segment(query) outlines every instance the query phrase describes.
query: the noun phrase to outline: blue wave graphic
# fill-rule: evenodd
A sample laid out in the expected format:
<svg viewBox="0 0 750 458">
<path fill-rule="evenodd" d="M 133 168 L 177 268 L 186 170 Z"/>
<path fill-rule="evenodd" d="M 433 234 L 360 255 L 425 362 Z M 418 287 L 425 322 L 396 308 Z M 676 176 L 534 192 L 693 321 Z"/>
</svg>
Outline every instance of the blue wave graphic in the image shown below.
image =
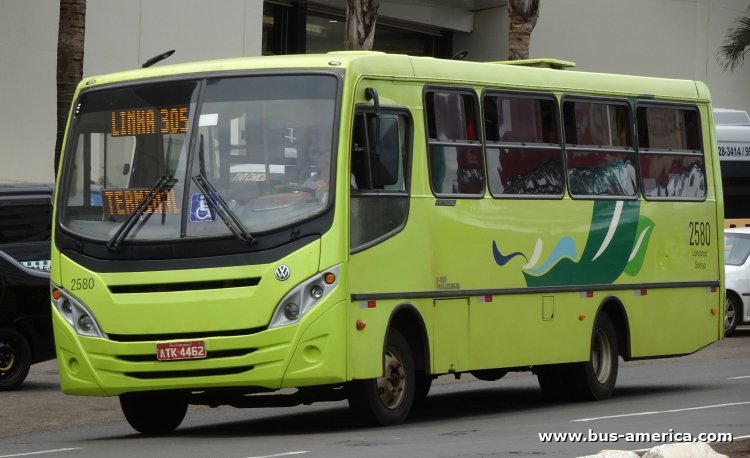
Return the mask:
<svg viewBox="0 0 750 458">
<path fill-rule="evenodd" d="M 518 256 L 522 256 L 525 260 L 526 259 L 525 255 L 521 252 L 517 252 L 511 253 L 507 255 L 503 255 L 499 250 L 497 246 L 495 241 L 493 241 L 493 254 L 495 261 L 499 266 L 503 266 L 509 262 L 512 259 Z"/>
<path fill-rule="evenodd" d="M 537 268 L 525 270 L 526 272 L 532 275 L 538 275 L 544 273 L 564 258 L 568 258 L 575 261 L 577 257 L 577 249 L 574 241 L 570 236 L 566 236 L 560 239 L 547 260 L 543 265 Z"/>
</svg>

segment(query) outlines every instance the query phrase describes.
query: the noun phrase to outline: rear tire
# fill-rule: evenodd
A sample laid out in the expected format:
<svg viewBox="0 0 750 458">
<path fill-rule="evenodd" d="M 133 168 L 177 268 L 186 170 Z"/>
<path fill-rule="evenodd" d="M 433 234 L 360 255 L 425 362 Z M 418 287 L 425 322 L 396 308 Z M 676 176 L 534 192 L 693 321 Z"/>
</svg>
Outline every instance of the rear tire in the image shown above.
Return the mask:
<svg viewBox="0 0 750 458">
<path fill-rule="evenodd" d="M 187 412 L 188 404 L 184 396 L 176 392 L 163 392 L 155 391 L 151 392 L 126 393 L 119 396 L 122 411 L 129 424 L 138 432 L 149 435 L 155 435 L 171 433 L 181 424 Z"/>
<path fill-rule="evenodd" d="M 14 328 L 8 327 L 0 327 L 0 391 L 13 390 L 20 386 L 27 376 L 31 365 L 31 349 L 27 340 L 23 334 Z"/>
<path fill-rule="evenodd" d="M 610 318 L 605 314 L 601 314 L 597 319 L 592 332 L 590 356 L 590 361 L 570 365 L 568 383 L 572 395 L 578 400 L 600 400 L 609 398 L 614 391 L 618 370 L 618 345 L 615 328 Z"/>
<path fill-rule="evenodd" d="M 740 302 L 735 297 L 730 294 L 727 294 L 725 302 L 724 319 L 724 336 L 726 337 L 731 336 L 734 332 L 742 315 L 742 307 Z"/>
<path fill-rule="evenodd" d="M 384 351 L 384 376 L 379 378 L 352 382 L 349 387 L 349 393 L 348 402 L 353 412 L 360 420 L 369 425 L 394 425 L 402 423 L 410 412 L 414 400 L 416 380 L 415 375 L 415 367 L 411 349 L 407 341 L 399 331 L 392 329 L 388 331 L 388 336 Z"/>
</svg>

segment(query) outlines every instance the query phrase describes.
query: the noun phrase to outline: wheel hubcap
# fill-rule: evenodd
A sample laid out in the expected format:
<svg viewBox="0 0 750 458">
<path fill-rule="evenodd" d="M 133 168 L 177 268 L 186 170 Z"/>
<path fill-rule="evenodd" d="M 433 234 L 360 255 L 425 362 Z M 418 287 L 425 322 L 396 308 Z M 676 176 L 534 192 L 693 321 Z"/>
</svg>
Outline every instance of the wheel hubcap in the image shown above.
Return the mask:
<svg viewBox="0 0 750 458">
<path fill-rule="evenodd" d="M 727 330 L 731 328 L 734 322 L 735 318 L 735 309 L 734 304 L 729 298 L 725 302 L 725 313 L 724 320 L 725 324 L 724 329 Z"/>
<path fill-rule="evenodd" d="M 380 398 L 384 405 L 391 409 L 397 408 L 403 400 L 406 390 L 406 373 L 400 355 L 392 351 L 387 351 L 384 356 L 384 376 L 376 380 Z"/>
<path fill-rule="evenodd" d="M 14 353 L 12 348 L 6 344 L 0 344 L 0 372 L 4 373 L 10 370 L 14 366 L 15 358 Z"/>
<path fill-rule="evenodd" d="M 594 336 L 591 355 L 592 366 L 595 375 L 598 381 L 603 384 L 609 380 L 612 368 L 612 361 L 611 344 L 606 334 L 603 330 L 599 329 Z"/>
</svg>

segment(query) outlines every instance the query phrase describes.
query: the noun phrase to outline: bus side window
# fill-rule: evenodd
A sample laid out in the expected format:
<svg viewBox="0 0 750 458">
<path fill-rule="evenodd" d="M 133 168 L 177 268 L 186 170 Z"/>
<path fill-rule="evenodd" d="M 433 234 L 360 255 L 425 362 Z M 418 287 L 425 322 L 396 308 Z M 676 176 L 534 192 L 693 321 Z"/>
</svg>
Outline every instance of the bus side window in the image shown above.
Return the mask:
<svg viewBox="0 0 750 458">
<path fill-rule="evenodd" d="M 529 196 L 562 197 L 563 189 L 563 169 L 562 150 L 557 133 L 557 111 L 554 99 L 550 96 L 497 93 L 488 92 L 483 98 L 485 130 L 486 134 L 488 178 L 490 191 L 493 196 Z"/>
<path fill-rule="evenodd" d="M 356 114 L 352 136 L 351 157 L 351 172 L 350 247 L 353 252 L 370 246 L 398 232 L 406 220 L 408 205 L 408 191 L 405 177 L 411 134 L 411 124 L 408 117 L 399 113 L 382 113 L 377 118 L 373 112 L 362 111 Z M 379 131 L 379 135 L 377 149 L 375 139 Z M 376 128 L 376 121 L 381 125 Z"/>
<path fill-rule="evenodd" d="M 636 120 L 638 135 L 640 165 L 644 196 L 650 198 L 704 199 L 706 195 L 706 186 L 705 167 L 700 140 L 700 124 L 697 111 L 692 108 L 639 104 L 636 110 Z"/>
<path fill-rule="evenodd" d="M 481 196 L 484 192 L 484 164 L 479 131 L 476 99 L 473 94 L 456 92 L 436 92 L 430 91 L 425 94 L 425 109 L 429 147 L 428 154 L 430 181 L 433 192 L 437 195 L 470 195 Z"/>
<path fill-rule="evenodd" d="M 637 197 L 636 165 L 635 150 L 632 144 L 628 106 L 621 102 L 577 100 L 565 100 L 563 104 L 569 192 L 573 196 L 589 197 L 607 196 Z"/>
</svg>

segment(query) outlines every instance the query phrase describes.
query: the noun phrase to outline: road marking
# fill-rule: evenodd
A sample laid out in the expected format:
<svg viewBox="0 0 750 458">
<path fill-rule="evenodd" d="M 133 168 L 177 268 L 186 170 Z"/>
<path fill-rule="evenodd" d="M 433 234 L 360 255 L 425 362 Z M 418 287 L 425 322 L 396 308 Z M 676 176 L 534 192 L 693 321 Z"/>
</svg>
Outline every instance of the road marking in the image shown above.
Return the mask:
<svg viewBox="0 0 750 458">
<path fill-rule="evenodd" d="M 290 452 L 286 452 L 269 455 L 259 456 L 245 457 L 248 458 L 271 458 L 287 456 L 294 455 L 299 455 L 303 454 L 310 453 L 310 451 L 292 451 Z"/>
<path fill-rule="evenodd" d="M 731 403 L 712 405 L 692 407 L 680 409 L 674 409 L 659 411 L 652 411 L 633 413 L 616 415 L 596 417 L 571 420 L 571 422 L 581 422 L 606 419 L 651 415 L 663 413 L 672 413 L 688 411 L 732 406 L 745 405 L 750 404 L 750 401 L 745 401 L 743 402 Z"/>
<path fill-rule="evenodd" d="M 26 456 L 37 455 L 51 453 L 61 452 L 68 451 L 79 450 L 82 448 L 78 447 L 76 448 L 66 448 L 50 450 L 47 450 L 32 452 L 23 453 L 7 455 L 0 455 L 0 458 L 6 458 Z"/>
<path fill-rule="evenodd" d="M 743 379 L 750 378 L 750 375 L 746 375 L 748 376 L 742 376 L 730 377 L 726 379 L 728 380 L 732 380 Z"/>
</svg>

